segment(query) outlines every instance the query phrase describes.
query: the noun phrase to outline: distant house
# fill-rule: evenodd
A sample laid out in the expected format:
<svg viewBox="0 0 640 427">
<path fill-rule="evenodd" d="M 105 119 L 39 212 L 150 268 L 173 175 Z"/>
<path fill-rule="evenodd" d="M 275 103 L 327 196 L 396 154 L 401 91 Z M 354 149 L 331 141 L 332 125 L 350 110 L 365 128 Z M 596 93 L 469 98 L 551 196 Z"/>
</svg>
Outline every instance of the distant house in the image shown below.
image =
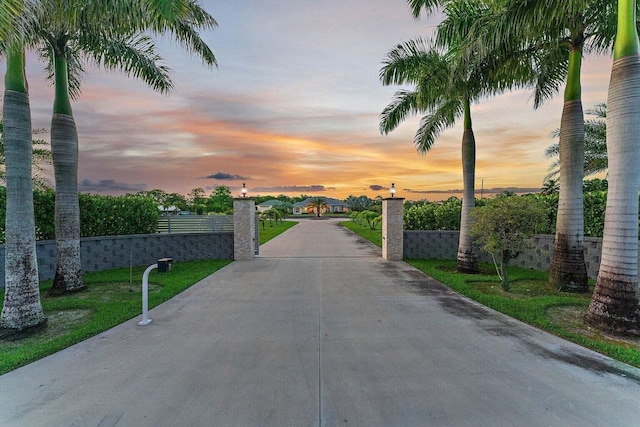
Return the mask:
<svg viewBox="0 0 640 427">
<path fill-rule="evenodd" d="M 330 212 L 328 213 L 344 213 L 349 211 L 348 206 L 343 202 L 339 200 L 332 198 L 324 197 L 325 202 L 329 207 L 324 209 L 322 213 Z M 311 214 L 316 213 L 314 209 L 311 205 L 312 201 L 316 199 L 314 196 L 303 201 L 293 204 L 293 215 L 307 214 Z"/>
<path fill-rule="evenodd" d="M 172 214 L 176 215 L 177 214 L 181 212 L 181 210 L 177 207 L 173 205 L 166 207 L 162 205 L 158 205 L 158 210 L 167 215 Z"/>
<path fill-rule="evenodd" d="M 282 202 L 279 200 L 275 199 L 271 199 L 271 200 L 266 201 L 256 205 L 256 211 L 259 212 L 264 212 L 269 210 L 269 209 L 278 207 Z"/>
</svg>

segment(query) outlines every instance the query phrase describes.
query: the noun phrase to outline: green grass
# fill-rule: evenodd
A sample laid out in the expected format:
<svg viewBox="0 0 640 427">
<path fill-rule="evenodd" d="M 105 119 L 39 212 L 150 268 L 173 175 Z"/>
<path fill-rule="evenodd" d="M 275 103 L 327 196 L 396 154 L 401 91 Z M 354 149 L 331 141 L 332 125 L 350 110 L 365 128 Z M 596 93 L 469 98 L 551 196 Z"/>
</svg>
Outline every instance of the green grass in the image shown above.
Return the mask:
<svg viewBox="0 0 640 427">
<path fill-rule="evenodd" d="M 381 229 L 371 230 L 369 226 L 359 224 L 352 221 L 346 221 L 344 222 L 340 222 L 340 226 L 341 225 L 352 231 L 373 243 L 379 247 L 382 247 L 382 233 Z"/>
<path fill-rule="evenodd" d="M 298 222 L 296 221 L 291 221 L 287 220 L 283 222 L 278 222 L 278 224 L 272 223 L 272 224 L 267 220 L 264 224 L 260 223 L 259 238 L 260 244 L 263 244 L 282 233 L 290 228 L 294 227 Z"/>
<path fill-rule="evenodd" d="M 503 291 L 493 264 L 480 264 L 481 274 L 470 275 L 456 272 L 456 261 L 428 260 L 407 260 L 407 262 L 455 291 L 491 308 L 517 319 L 633 366 L 640 367 L 640 341 L 618 339 L 602 335 L 583 324 L 582 317 L 586 313 L 591 297 L 591 293 L 579 294 L 560 292 L 550 287 L 548 281 L 548 273 L 515 267 L 508 268 L 511 288 L 509 292 Z M 380 232 L 375 233 L 352 222 L 341 224 L 377 244 L 380 242 Z M 590 291 L 594 290 L 591 284 Z"/>
<path fill-rule="evenodd" d="M 60 297 L 48 297 L 46 294 L 53 281 L 46 281 L 41 284 L 41 297 L 43 309 L 48 319 L 46 327 L 36 331 L 32 331 L 0 340 L 0 375 L 63 349 L 84 340 L 141 314 L 141 287 L 142 275 L 146 267 L 134 267 L 133 272 L 133 282 L 130 286 L 130 272 L 128 268 L 85 274 L 85 282 L 88 286 L 86 290 Z M 230 260 L 206 260 L 174 263 L 170 272 L 160 274 L 155 270 L 149 274 L 149 308 L 154 307 L 178 294 L 202 279 L 229 264 Z"/>
</svg>

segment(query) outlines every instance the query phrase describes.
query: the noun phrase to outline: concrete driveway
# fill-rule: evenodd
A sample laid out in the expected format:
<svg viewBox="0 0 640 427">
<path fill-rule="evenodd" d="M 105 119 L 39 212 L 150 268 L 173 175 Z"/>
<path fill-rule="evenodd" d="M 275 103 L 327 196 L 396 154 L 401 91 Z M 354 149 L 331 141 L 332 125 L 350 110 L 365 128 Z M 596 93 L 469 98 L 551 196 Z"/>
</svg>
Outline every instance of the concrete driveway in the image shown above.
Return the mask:
<svg viewBox="0 0 640 427">
<path fill-rule="evenodd" d="M 138 318 L 49 357 L 0 377 L 0 426 L 468 426 L 640 426 L 640 371 L 508 318 L 461 297 L 404 263 L 380 260 L 380 250 L 340 227 L 335 220 L 305 220 L 261 248 L 261 256 L 253 261 L 233 263 L 149 313 L 154 322 L 147 327 L 137 326 Z"/>
</svg>

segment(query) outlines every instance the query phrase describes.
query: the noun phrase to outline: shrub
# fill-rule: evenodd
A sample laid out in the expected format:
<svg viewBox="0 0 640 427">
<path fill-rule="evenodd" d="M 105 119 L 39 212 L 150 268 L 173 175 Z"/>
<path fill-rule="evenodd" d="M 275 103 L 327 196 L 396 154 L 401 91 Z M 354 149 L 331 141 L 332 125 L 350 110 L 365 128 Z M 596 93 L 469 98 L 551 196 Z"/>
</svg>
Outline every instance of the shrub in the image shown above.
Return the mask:
<svg viewBox="0 0 640 427">
<path fill-rule="evenodd" d="M 155 232 L 157 225 L 159 214 L 155 201 L 149 197 L 131 195 L 117 196 L 106 196 L 79 194 L 81 230 L 81 237 L 136 234 L 149 234 Z M 40 240 L 55 240 L 55 193 L 52 189 L 43 191 L 35 191 L 33 195 L 35 208 L 36 238 Z M 6 191 L 5 187 L 0 187 L 0 209 L 1 243 L 4 242 L 5 215 L 6 203 Z"/>
<path fill-rule="evenodd" d="M 482 245 L 483 249 L 491 254 L 499 253 L 501 260 L 501 272 L 502 286 L 505 291 L 509 291 L 509 281 L 507 273 L 507 267 L 510 260 L 515 258 L 524 250 L 533 246 L 533 238 L 545 225 L 546 214 L 544 206 L 540 201 L 530 197 L 508 196 L 499 196 L 494 199 L 488 201 L 485 206 L 474 209 L 471 214 L 473 221 L 470 231 L 476 242 Z"/>
</svg>

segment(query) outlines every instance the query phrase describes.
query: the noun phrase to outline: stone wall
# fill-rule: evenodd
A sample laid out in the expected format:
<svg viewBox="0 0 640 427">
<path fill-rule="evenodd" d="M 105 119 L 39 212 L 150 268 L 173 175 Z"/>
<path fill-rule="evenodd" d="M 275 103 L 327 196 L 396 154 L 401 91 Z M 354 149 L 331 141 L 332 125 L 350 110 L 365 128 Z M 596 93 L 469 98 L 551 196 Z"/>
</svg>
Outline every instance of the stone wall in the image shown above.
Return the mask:
<svg viewBox="0 0 640 427">
<path fill-rule="evenodd" d="M 411 259 L 432 259 L 455 260 L 457 256 L 457 251 L 459 235 L 459 231 L 404 231 L 404 258 Z M 536 239 L 536 247 L 523 253 L 517 258 L 511 261 L 511 265 L 545 271 L 549 269 L 550 262 L 554 247 L 554 235 L 538 235 Z M 602 238 L 585 237 L 584 243 L 585 249 L 585 260 L 589 277 L 596 279 L 599 267 L 602 247 Z M 491 256 L 478 248 L 480 262 L 492 262 Z"/>
<path fill-rule="evenodd" d="M 135 266 L 144 266 L 153 264 L 160 258 L 167 256 L 173 257 L 175 262 L 206 259 L 233 259 L 233 232 L 225 233 L 159 234 L 97 237 L 85 238 L 81 239 L 81 255 L 83 271 L 88 272 L 127 267 L 132 263 Z M 56 248 L 55 241 L 37 241 L 37 250 L 40 280 L 52 279 L 55 274 L 55 258 Z M 0 245 L 0 287 L 4 287 L 4 273 L 5 251 L 4 245 Z"/>
</svg>

